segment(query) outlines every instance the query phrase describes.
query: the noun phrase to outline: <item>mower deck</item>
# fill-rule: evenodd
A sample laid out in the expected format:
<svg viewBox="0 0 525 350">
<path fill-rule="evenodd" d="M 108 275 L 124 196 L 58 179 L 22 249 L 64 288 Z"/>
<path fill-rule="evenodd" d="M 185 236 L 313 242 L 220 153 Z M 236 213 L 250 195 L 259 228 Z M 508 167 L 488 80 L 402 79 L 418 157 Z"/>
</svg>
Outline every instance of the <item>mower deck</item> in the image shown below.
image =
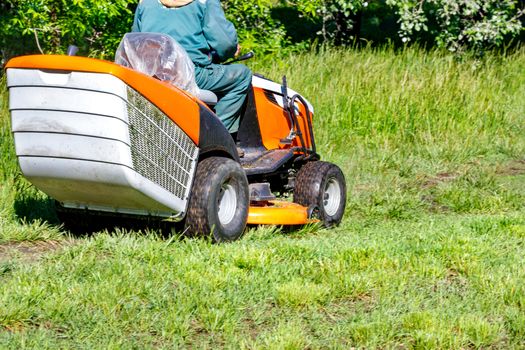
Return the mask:
<svg viewBox="0 0 525 350">
<path fill-rule="evenodd" d="M 257 206 L 259 205 L 252 205 L 249 207 L 248 222 L 246 223 L 253 225 L 301 225 L 318 222 L 320 220 L 309 218 L 308 212 L 308 208 L 292 202 L 273 200 L 271 201 L 265 202 L 265 205 Z"/>
</svg>

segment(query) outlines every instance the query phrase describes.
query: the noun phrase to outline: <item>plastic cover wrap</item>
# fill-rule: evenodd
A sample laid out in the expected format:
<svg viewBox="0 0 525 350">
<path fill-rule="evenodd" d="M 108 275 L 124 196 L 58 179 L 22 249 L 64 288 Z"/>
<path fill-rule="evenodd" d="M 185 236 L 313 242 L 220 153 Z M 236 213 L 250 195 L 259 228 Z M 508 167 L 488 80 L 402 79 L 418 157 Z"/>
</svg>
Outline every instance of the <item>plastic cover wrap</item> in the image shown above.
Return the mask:
<svg viewBox="0 0 525 350">
<path fill-rule="evenodd" d="M 179 44 L 170 36 L 158 33 L 127 33 L 124 36 L 115 54 L 115 63 L 138 71 L 148 75 L 170 83 L 193 94 L 197 94 L 199 90 L 195 82 L 194 65 L 183 47 Z"/>
</svg>

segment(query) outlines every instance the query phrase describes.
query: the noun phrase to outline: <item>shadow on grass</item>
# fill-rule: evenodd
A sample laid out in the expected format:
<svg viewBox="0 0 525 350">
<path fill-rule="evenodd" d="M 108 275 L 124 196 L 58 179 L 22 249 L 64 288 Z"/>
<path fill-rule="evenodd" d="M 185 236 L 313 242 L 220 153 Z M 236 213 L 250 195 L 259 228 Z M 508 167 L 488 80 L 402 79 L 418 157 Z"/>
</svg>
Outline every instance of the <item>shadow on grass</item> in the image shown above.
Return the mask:
<svg viewBox="0 0 525 350">
<path fill-rule="evenodd" d="M 183 222 L 164 221 L 154 217 L 88 211 L 88 210 L 64 208 L 58 202 L 39 191 L 34 187 L 24 182 L 16 185 L 16 193 L 13 205 L 16 216 L 21 224 L 29 224 L 37 221 L 46 223 L 51 226 L 60 227 L 76 238 L 89 237 L 98 232 L 103 231 L 114 232 L 123 230 L 146 233 L 153 232 L 163 238 L 168 239 L 176 238 L 182 240 L 189 238 L 199 238 L 206 239 L 205 234 L 195 237 L 185 234 Z M 271 236 L 277 233 L 293 238 L 299 238 L 308 235 L 315 234 L 323 228 L 320 224 L 310 224 L 295 226 L 265 226 L 273 232 Z M 247 232 L 253 229 L 257 229 L 259 225 L 248 225 Z"/>
<path fill-rule="evenodd" d="M 96 212 L 85 210 L 64 208 L 53 199 L 46 196 L 25 194 L 16 196 L 14 204 L 15 213 L 21 223 L 27 224 L 36 221 L 40 221 L 56 227 L 60 226 L 75 238 L 89 237 L 98 232 L 103 231 L 113 232 L 122 230 L 146 233 L 153 231 L 161 237 L 167 239 L 175 238 L 181 240 L 189 238 L 201 238 L 206 239 L 205 235 L 193 237 L 184 233 L 184 222 L 164 221 L 154 217 Z M 317 233 L 323 229 L 322 224 L 315 223 L 306 225 L 274 226 L 265 226 L 274 234 L 278 233 L 291 238 L 299 238 Z M 248 225 L 246 230 L 257 229 L 259 225 Z"/>
<path fill-rule="evenodd" d="M 61 226 L 72 235 L 76 237 L 86 237 L 103 230 L 113 231 L 119 229 L 147 232 L 148 231 L 155 231 L 163 237 L 179 236 L 183 229 L 182 224 L 173 222 L 167 222 L 156 219 L 152 217 L 142 217 L 122 215 L 111 215 L 109 214 L 89 212 L 85 210 L 69 210 L 60 206 L 54 199 L 32 191 L 17 192 L 14 202 L 14 211 L 19 221 L 25 224 L 37 221 L 45 222 L 52 226 Z"/>
<path fill-rule="evenodd" d="M 106 230 L 110 232 L 121 230 L 141 232 L 149 232 L 154 231 L 162 237 L 167 238 L 174 236 L 180 236 L 183 230 L 183 226 L 181 222 L 174 222 L 159 220 L 158 218 L 147 216 L 142 216 L 96 212 L 78 209 L 69 209 L 56 204 L 55 209 L 58 220 L 68 232 L 76 236 L 89 236 L 94 233 Z"/>
<path fill-rule="evenodd" d="M 20 221 L 31 222 L 38 220 L 47 222 L 53 225 L 59 225 L 59 221 L 54 208 L 54 200 L 47 197 L 43 198 L 42 196 L 33 196 L 29 194 L 17 194 L 14 203 L 14 210 L 16 215 Z"/>
</svg>

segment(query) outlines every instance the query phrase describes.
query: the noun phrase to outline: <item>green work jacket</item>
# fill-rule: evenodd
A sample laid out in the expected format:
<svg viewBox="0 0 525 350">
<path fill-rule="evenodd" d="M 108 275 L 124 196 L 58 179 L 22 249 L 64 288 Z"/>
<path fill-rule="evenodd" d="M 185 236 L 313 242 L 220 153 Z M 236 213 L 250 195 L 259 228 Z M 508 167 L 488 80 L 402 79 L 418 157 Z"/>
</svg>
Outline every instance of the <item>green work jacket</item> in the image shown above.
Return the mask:
<svg viewBox="0 0 525 350">
<path fill-rule="evenodd" d="M 186 5 L 178 7 L 166 7 L 157 0 L 142 0 L 136 9 L 132 32 L 142 32 L 163 33 L 171 36 L 186 50 L 192 60 L 196 65 L 204 67 L 209 65 L 214 58 L 223 61 L 234 56 L 238 42 L 237 34 L 233 24 L 226 19 L 219 0 L 198 0 L 192 1 Z"/>
</svg>

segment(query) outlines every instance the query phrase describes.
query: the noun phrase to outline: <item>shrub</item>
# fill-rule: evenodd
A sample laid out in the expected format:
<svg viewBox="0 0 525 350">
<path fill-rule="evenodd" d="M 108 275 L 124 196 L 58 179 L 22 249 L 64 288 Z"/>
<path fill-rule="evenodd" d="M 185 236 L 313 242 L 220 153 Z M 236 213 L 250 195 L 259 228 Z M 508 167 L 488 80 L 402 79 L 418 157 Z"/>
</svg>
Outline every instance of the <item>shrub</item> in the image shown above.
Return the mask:
<svg viewBox="0 0 525 350">
<path fill-rule="evenodd" d="M 489 48 L 502 45 L 506 38 L 518 36 L 523 28 L 519 18 L 524 14 L 524 8 L 519 8 L 517 0 L 387 0 L 387 3 L 394 7 L 399 16 L 400 28 L 400 34 L 403 41 L 407 42 L 417 37 L 420 32 L 429 31 L 429 21 L 435 23 L 435 28 L 430 31 L 437 45 L 454 52 L 458 52 L 468 49 L 473 49 L 479 52 Z"/>
<path fill-rule="evenodd" d="M 277 52 L 284 48 L 289 42 L 284 29 L 279 22 L 274 20 L 271 16 L 272 0 L 223 0 L 222 2 L 227 18 L 234 23 L 244 50 L 254 50 L 259 53 L 266 52 Z"/>
<path fill-rule="evenodd" d="M 39 48 L 46 53 L 63 53 L 71 43 L 79 46 L 82 54 L 105 58 L 111 58 L 123 34 L 130 30 L 134 11 L 138 0 L 5 0 L 0 3 L 0 64 L 13 55 L 39 52 Z M 439 46 L 458 53 L 471 48 L 479 51 L 501 45 L 508 39 L 519 35 L 523 27 L 520 18 L 524 13 L 523 0 L 381 0 L 370 6 L 370 11 L 379 6 L 384 11 L 396 12 L 399 17 L 399 33 L 404 43 L 425 38 L 424 33 Z M 296 9 L 320 28 L 318 35 L 324 40 L 338 45 L 351 43 L 358 32 L 361 11 L 369 4 L 363 0 L 222 0 L 226 15 L 235 24 L 244 50 L 254 50 L 260 53 L 290 51 L 291 41 L 283 25 L 272 17 L 272 11 L 277 6 Z M 287 21 L 303 23 L 304 19 L 285 17 L 287 27 L 293 32 L 294 24 Z M 305 47 L 304 43 L 292 48 Z M 384 13 L 377 20 L 384 20 Z"/>
<path fill-rule="evenodd" d="M 355 16 L 362 8 L 369 4 L 363 0 L 292 0 L 292 2 L 304 15 L 321 22 L 322 28 L 318 34 L 326 41 L 331 41 L 338 45 L 348 43 L 353 40 L 352 30 L 354 26 Z"/>
<path fill-rule="evenodd" d="M 105 58 L 111 58 L 123 35 L 130 30 L 133 19 L 133 14 L 138 0 L 73 0 L 69 1 L 55 0 L 7 0 L 0 4 L 0 47 L 3 61 L 12 56 L 20 54 L 35 53 L 40 50 L 46 53 L 63 53 L 71 43 L 77 45 L 84 54 Z M 236 25 L 242 45 L 246 49 L 254 49 L 260 52 L 277 51 L 283 48 L 287 42 L 284 29 L 270 16 L 271 0 L 226 0 L 222 2 L 228 18 Z"/>
<path fill-rule="evenodd" d="M 71 43 L 79 46 L 80 50 L 92 56 L 111 57 L 123 34 L 128 31 L 131 26 L 136 0 L 74 0 L 70 1 L 54 0 L 6 0 L 2 5 L 2 14 L 0 18 L 0 37 L 3 57 L 37 51 L 37 46 L 46 53 L 63 53 Z"/>
</svg>

